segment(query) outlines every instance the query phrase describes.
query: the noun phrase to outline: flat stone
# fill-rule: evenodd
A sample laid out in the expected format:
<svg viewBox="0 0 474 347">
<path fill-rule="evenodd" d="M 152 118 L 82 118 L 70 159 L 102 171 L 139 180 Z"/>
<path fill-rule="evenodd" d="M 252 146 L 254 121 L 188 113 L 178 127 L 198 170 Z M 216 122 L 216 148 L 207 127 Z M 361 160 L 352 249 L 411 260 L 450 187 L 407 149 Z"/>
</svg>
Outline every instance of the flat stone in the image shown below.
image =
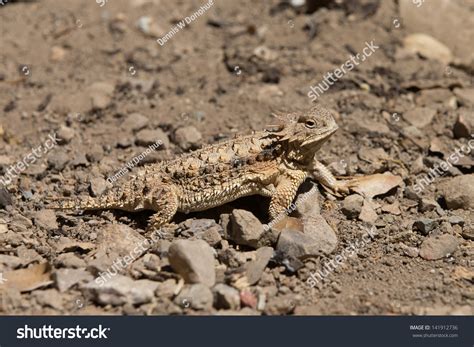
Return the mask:
<svg viewBox="0 0 474 347">
<path fill-rule="evenodd" d="M 60 254 L 56 257 L 55 261 L 55 265 L 67 268 L 79 268 L 86 267 L 86 262 L 82 259 L 77 256 L 74 253 L 71 252 L 67 253 Z"/>
<path fill-rule="evenodd" d="M 44 290 L 39 290 L 35 291 L 30 295 L 35 298 L 39 305 L 53 308 L 54 309 L 59 310 L 63 309 L 62 297 L 61 297 L 56 289 L 48 289 Z"/>
<path fill-rule="evenodd" d="M 169 249 L 169 262 L 174 271 L 181 275 L 187 283 L 202 283 L 210 287 L 214 285 L 215 279 L 214 257 L 212 248 L 203 240 L 177 240 L 172 243 Z"/>
<path fill-rule="evenodd" d="M 245 276 L 249 285 L 253 285 L 257 283 L 260 279 L 269 261 L 272 257 L 274 252 L 273 248 L 269 247 L 260 247 L 256 252 L 255 260 L 253 260 L 244 264 L 245 272 Z"/>
<path fill-rule="evenodd" d="M 398 201 L 393 202 L 395 203 L 390 204 L 386 204 L 382 206 L 381 210 L 384 212 L 389 213 L 393 215 L 401 215 L 401 213 L 400 206 Z"/>
<path fill-rule="evenodd" d="M 149 123 L 149 119 L 145 116 L 139 113 L 134 112 L 128 115 L 122 123 L 121 126 L 124 130 L 138 131 L 146 127 Z"/>
<path fill-rule="evenodd" d="M 34 218 L 35 224 L 47 230 L 57 230 L 59 227 L 56 220 L 56 216 L 53 210 L 46 210 L 46 209 L 34 213 Z"/>
<path fill-rule="evenodd" d="M 470 106 L 474 105 L 474 88 L 454 88 L 454 93 L 461 102 L 463 105 Z"/>
<path fill-rule="evenodd" d="M 426 58 L 433 60 L 437 60 L 444 64 L 449 64 L 453 60 L 453 56 L 451 50 L 447 46 L 431 36 L 426 34 L 420 33 L 411 34 L 404 38 L 403 42 L 404 48 L 408 51 L 412 53 L 417 53 Z"/>
<path fill-rule="evenodd" d="M 418 257 L 419 253 L 419 249 L 415 247 L 411 247 L 406 245 L 402 243 L 401 245 L 400 243 L 400 249 L 402 250 L 403 254 L 409 257 L 414 258 Z"/>
<path fill-rule="evenodd" d="M 416 107 L 416 108 L 409 110 L 403 114 L 403 118 L 409 123 L 414 126 L 418 128 L 423 128 L 430 124 L 431 124 L 432 120 L 436 114 L 436 110 L 432 109 L 428 107 Z"/>
<path fill-rule="evenodd" d="M 158 149 L 169 148 L 169 139 L 167 135 L 160 129 L 151 130 L 149 129 L 143 129 L 136 134 L 136 144 L 140 146 L 144 146 L 159 145 Z"/>
<path fill-rule="evenodd" d="M 106 281 L 100 281 L 104 279 L 99 277 L 85 285 L 83 289 L 91 294 L 95 302 L 102 305 L 106 305 L 119 306 L 125 304 L 137 305 L 146 303 L 151 301 L 158 286 L 158 282 L 154 282 L 146 279 L 135 281 L 128 277 L 120 275 L 117 275 Z"/>
<path fill-rule="evenodd" d="M 96 268 L 100 271 L 105 271 L 119 258 L 121 266 L 119 269 L 123 269 L 129 266 L 145 252 L 150 245 L 150 240 L 147 239 L 135 230 L 126 225 L 120 224 L 109 224 L 98 233 L 97 242 L 97 251 L 87 257 L 87 264 Z"/>
<path fill-rule="evenodd" d="M 75 285 L 82 282 L 89 282 L 93 280 L 92 274 L 87 271 L 83 269 L 72 269 L 62 268 L 64 269 L 59 269 L 53 273 L 53 278 L 55 282 L 56 286 L 60 292 L 66 292 L 70 288 Z"/>
<path fill-rule="evenodd" d="M 420 257 L 426 260 L 436 260 L 441 259 L 451 254 L 455 251 L 459 244 L 459 242 L 457 238 L 449 234 L 444 234 L 442 235 L 428 238 L 425 240 L 423 242 L 420 249 Z"/>
<path fill-rule="evenodd" d="M 453 225 L 459 225 L 463 226 L 465 224 L 465 220 L 461 217 L 457 216 L 453 215 L 455 216 L 449 216 L 448 218 L 448 222 Z"/>
</svg>

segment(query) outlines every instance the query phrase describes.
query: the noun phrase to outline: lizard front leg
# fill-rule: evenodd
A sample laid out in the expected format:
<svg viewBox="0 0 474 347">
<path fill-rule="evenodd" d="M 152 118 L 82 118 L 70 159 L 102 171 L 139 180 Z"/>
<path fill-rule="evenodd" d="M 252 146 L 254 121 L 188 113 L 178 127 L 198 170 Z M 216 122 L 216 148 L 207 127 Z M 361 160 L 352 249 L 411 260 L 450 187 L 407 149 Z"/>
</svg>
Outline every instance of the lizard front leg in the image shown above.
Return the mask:
<svg viewBox="0 0 474 347">
<path fill-rule="evenodd" d="M 169 223 L 178 210 L 178 196 L 172 187 L 165 185 L 158 187 L 151 192 L 148 196 L 147 201 L 147 208 L 157 212 L 149 219 L 147 231 L 154 231 L 159 229 Z"/>
<path fill-rule="evenodd" d="M 313 160 L 311 171 L 314 178 L 325 187 L 328 188 L 337 194 L 338 193 L 342 193 L 346 194 L 349 193 L 350 184 L 348 182 L 338 181 L 326 166 L 325 166 L 320 162 L 315 159 Z"/>
<path fill-rule="evenodd" d="M 269 209 L 269 213 L 271 220 L 276 219 L 279 215 L 283 214 L 290 205 L 295 197 L 299 187 L 307 177 L 306 173 L 302 171 L 296 171 L 291 173 L 291 175 L 287 175 L 280 177 L 275 189 L 274 193 L 272 195 Z"/>
</svg>

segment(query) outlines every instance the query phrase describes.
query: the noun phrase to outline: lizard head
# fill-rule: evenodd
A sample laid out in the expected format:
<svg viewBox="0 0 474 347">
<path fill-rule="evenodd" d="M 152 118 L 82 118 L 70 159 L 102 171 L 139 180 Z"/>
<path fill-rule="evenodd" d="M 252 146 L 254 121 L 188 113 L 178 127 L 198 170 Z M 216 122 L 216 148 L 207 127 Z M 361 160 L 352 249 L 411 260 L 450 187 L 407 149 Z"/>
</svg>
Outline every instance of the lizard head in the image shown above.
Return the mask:
<svg viewBox="0 0 474 347">
<path fill-rule="evenodd" d="M 294 157 L 300 160 L 306 159 L 310 160 L 326 140 L 337 131 L 338 127 L 330 111 L 319 106 L 315 106 L 308 111 L 302 112 L 296 112 L 289 115 L 280 126 L 277 132 L 273 133 L 279 137 L 279 143 L 287 143 L 287 149 L 292 152 Z M 282 120 L 282 117 L 278 117 Z"/>
</svg>

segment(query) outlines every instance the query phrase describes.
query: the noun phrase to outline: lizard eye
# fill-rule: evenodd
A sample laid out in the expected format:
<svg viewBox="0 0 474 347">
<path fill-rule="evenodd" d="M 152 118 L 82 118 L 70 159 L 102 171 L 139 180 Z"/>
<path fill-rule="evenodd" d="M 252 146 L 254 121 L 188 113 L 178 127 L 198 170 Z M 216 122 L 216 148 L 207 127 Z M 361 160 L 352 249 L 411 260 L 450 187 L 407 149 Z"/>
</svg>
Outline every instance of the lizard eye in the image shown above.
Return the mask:
<svg viewBox="0 0 474 347">
<path fill-rule="evenodd" d="M 305 123 L 306 127 L 310 128 L 314 128 L 316 125 L 315 121 L 313 120 L 307 120 Z"/>
</svg>

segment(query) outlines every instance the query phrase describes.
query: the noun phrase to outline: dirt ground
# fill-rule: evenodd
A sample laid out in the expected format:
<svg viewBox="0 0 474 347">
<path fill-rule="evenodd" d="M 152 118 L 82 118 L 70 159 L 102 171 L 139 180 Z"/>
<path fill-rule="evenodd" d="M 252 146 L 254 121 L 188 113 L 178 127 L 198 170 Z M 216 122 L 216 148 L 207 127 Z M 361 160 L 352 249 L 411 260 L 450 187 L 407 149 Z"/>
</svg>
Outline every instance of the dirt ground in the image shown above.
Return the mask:
<svg viewBox="0 0 474 347">
<path fill-rule="evenodd" d="M 0 314 L 155 314 L 334 315 L 474 314 L 474 154 L 474 92 L 474 1 L 309 0 L 301 7 L 297 1 L 184 1 L 158 0 L 38 1 L 10 1 L 0 6 L 0 175 L 7 187 L 0 191 Z M 106 211 L 78 214 L 45 209 L 46 196 L 100 195 L 107 185 L 105 180 L 158 140 L 164 143 L 141 160 L 138 165 L 162 161 L 207 144 L 265 128 L 274 121 L 272 113 L 307 109 L 311 106 L 310 89 L 372 42 L 378 47 L 354 68 L 346 71 L 316 101 L 335 112 L 340 129 L 322 148 L 317 157 L 339 177 L 356 177 L 387 173 L 397 182 L 386 191 L 378 175 L 371 184 L 377 192 L 372 198 L 355 193 L 348 197 L 335 197 L 323 191 L 312 203 L 321 205 L 321 214 L 337 236 L 337 243 L 325 254 L 291 248 L 285 254 L 278 245 L 270 244 L 271 258 L 264 259 L 269 249 L 240 245 L 224 233 L 229 215 L 245 209 L 267 224 L 267 199 L 251 196 L 213 211 L 176 216 L 177 228 L 155 243 L 104 286 L 96 286 L 94 279 L 145 238 L 144 229 L 149 214 Z M 217 285 L 187 284 L 170 266 L 167 252 L 174 239 L 204 239 L 213 250 Z M 377 235 L 313 287 L 307 279 L 373 227 Z M 256 283 L 243 288 L 231 281 L 237 271 L 255 269 Z M 431 170 L 448 163 L 431 182 L 419 183 Z M 29 156 L 24 168 L 16 164 Z M 202 7 L 201 14 L 185 21 Z M 158 41 L 171 31 L 167 42 Z M 174 29 L 184 19 L 186 27 Z M 115 184 L 128 180 L 125 174 Z M 9 170 L 15 164 L 19 174 Z"/>
</svg>

